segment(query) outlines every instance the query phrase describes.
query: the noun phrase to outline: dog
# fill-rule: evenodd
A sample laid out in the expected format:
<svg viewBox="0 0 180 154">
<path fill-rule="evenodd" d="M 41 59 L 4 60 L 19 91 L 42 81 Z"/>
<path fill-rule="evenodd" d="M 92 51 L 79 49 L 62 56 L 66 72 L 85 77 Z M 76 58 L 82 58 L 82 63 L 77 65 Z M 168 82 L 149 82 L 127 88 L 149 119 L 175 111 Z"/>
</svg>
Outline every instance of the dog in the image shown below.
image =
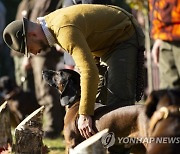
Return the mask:
<svg viewBox="0 0 180 154">
<path fill-rule="evenodd" d="M 44 80 L 51 86 L 55 87 L 59 91 L 60 95 L 60 101 L 62 106 L 66 106 L 66 112 L 64 120 L 64 134 L 66 145 L 66 151 L 68 154 L 68 149 L 73 148 L 80 143 L 85 140 L 80 134 L 77 125 L 78 115 L 79 103 L 81 95 L 80 81 L 80 77 L 79 73 L 75 72 L 74 70 L 63 69 L 59 71 L 48 70 L 44 70 L 42 73 Z M 118 108 L 117 106 L 113 105 L 106 106 L 101 104 L 95 103 L 95 110 L 93 118 L 92 116 L 93 122 L 93 129 L 97 132 L 107 128 L 109 129 L 109 132 L 113 132 L 116 137 L 136 137 L 147 136 L 146 119 L 144 112 L 144 105 L 135 105 Z M 139 149 L 145 154 L 145 149 L 144 145 Z M 132 147 L 135 145 L 130 145 L 128 146 Z"/>
<path fill-rule="evenodd" d="M 148 133 L 150 137 L 156 138 L 160 138 L 162 137 L 171 139 L 174 138 L 175 143 L 167 143 L 168 140 L 165 140 L 165 143 L 159 143 L 153 142 L 149 144 L 147 150 L 147 154 L 156 154 L 160 153 L 167 154 L 179 154 L 180 148 L 179 144 L 180 142 L 180 88 L 178 89 L 166 89 L 155 91 L 153 91 L 146 101 L 146 108 L 145 112 L 147 116 L 149 119 L 149 129 Z"/>
<path fill-rule="evenodd" d="M 8 105 L 10 112 L 10 114 L 11 126 L 15 128 L 24 118 L 40 107 L 36 99 L 32 93 L 33 92 L 25 92 L 19 87 L 7 76 L 4 76 L 0 78 L 0 104 L 7 100 L 8 101 Z"/>
</svg>

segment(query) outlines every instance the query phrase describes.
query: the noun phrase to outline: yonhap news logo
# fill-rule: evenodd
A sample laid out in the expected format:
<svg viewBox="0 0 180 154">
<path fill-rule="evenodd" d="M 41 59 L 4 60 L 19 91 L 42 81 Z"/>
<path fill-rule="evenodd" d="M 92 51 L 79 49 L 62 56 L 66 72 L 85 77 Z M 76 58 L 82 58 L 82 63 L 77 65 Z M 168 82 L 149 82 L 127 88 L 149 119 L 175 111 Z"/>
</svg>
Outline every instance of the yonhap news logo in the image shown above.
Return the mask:
<svg viewBox="0 0 180 154">
<path fill-rule="evenodd" d="M 118 143 L 121 144 L 136 144 L 140 143 L 147 144 L 154 143 L 171 144 L 179 144 L 180 142 L 180 137 L 141 137 L 143 138 L 139 137 L 135 138 L 125 137 L 118 137 Z"/>
<path fill-rule="evenodd" d="M 104 147 L 107 148 L 108 148 L 114 145 L 116 141 L 117 144 L 137 144 L 141 143 L 146 144 L 156 143 L 165 144 L 180 144 L 180 137 L 139 137 L 135 138 L 129 137 L 118 137 L 116 138 L 114 133 L 113 132 L 109 132 L 102 136 L 101 141 Z"/>
<path fill-rule="evenodd" d="M 116 141 L 115 136 L 113 132 L 109 132 L 109 133 L 104 134 L 102 138 L 101 137 L 101 141 L 104 147 L 107 148 L 108 148 L 114 145 L 115 143 L 115 139 Z"/>
</svg>

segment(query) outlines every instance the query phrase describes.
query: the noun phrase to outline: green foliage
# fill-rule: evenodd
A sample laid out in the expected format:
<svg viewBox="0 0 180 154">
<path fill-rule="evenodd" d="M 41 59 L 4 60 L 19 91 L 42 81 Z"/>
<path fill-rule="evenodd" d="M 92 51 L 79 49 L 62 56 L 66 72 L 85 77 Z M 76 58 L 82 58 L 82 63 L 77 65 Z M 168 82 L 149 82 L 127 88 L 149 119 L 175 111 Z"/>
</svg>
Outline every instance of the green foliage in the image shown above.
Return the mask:
<svg viewBox="0 0 180 154">
<path fill-rule="evenodd" d="M 126 0 L 126 3 L 130 5 L 129 6 L 133 9 L 140 11 L 142 11 L 143 14 L 147 14 L 148 12 L 148 0 Z"/>
</svg>

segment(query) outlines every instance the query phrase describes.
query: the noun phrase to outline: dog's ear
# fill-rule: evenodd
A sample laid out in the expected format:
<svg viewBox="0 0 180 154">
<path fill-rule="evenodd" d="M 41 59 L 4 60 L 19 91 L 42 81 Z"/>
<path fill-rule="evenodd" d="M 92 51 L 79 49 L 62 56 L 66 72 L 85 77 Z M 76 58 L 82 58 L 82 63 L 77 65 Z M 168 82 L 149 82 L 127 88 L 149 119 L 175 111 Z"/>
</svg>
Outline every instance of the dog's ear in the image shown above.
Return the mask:
<svg viewBox="0 0 180 154">
<path fill-rule="evenodd" d="M 65 70 L 63 70 L 59 71 L 59 72 L 62 79 L 63 80 L 67 81 L 69 79 L 70 75 L 69 73 L 64 71 Z"/>
<path fill-rule="evenodd" d="M 67 69 L 62 69 L 61 72 L 65 74 L 66 74 L 66 80 L 68 78 L 72 80 L 73 80 L 74 84 L 81 86 L 80 85 L 80 74 L 73 70 Z"/>
<path fill-rule="evenodd" d="M 66 69 L 62 69 L 64 70 L 60 70 L 61 75 L 67 82 L 66 86 L 63 91 L 60 97 L 60 101 L 62 106 L 71 105 L 73 104 L 75 100 L 80 97 L 80 77 L 79 73 L 76 72 L 72 70 Z"/>
<path fill-rule="evenodd" d="M 147 116 L 149 117 L 147 118 L 151 118 L 151 117 L 156 109 L 157 104 L 158 100 L 153 96 L 155 96 L 154 93 L 156 92 L 152 92 L 147 98 L 146 102 L 145 103 L 146 107 L 145 111 Z"/>
<path fill-rule="evenodd" d="M 61 105 L 64 106 L 73 104 L 75 101 L 76 100 L 79 98 L 80 98 L 80 86 L 70 78 L 67 85 L 65 89 L 61 95 L 60 98 Z"/>
<path fill-rule="evenodd" d="M 151 117 L 156 110 L 157 105 L 160 99 L 164 95 L 166 91 L 164 90 L 158 90 L 160 91 L 155 91 L 151 92 L 151 93 L 148 97 L 145 103 L 146 107 L 146 111 L 145 109 L 146 115 L 149 117 L 147 118 L 151 118 Z"/>
<path fill-rule="evenodd" d="M 172 104 L 172 105 L 176 105 L 180 106 L 180 88 L 178 87 L 179 88 L 175 88 L 168 90 L 168 94 L 171 100 L 171 101 L 168 102 Z"/>
</svg>

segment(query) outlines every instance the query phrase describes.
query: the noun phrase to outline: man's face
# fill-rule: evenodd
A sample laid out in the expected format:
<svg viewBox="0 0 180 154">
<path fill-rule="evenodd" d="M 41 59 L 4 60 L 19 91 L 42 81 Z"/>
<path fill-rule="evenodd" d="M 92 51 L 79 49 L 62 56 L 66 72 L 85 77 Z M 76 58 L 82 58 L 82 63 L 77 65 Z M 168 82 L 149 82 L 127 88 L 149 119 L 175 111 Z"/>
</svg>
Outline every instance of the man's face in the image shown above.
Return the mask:
<svg viewBox="0 0 180 154">
<path fill-rule="evenodd" d="M 42 50 L 45 51 L 49 48 L 49 45 L 46 43 L 42 41 L 44 40 L 39 40 L 36 38 L 37 39 L 31 38 L 29 39 L 28 40 L 28 44 L 27 42 L 28 46 L 28 52 L 32 53 L 32 54 L 36 55 L 42 51 Z"/>
</svg>

